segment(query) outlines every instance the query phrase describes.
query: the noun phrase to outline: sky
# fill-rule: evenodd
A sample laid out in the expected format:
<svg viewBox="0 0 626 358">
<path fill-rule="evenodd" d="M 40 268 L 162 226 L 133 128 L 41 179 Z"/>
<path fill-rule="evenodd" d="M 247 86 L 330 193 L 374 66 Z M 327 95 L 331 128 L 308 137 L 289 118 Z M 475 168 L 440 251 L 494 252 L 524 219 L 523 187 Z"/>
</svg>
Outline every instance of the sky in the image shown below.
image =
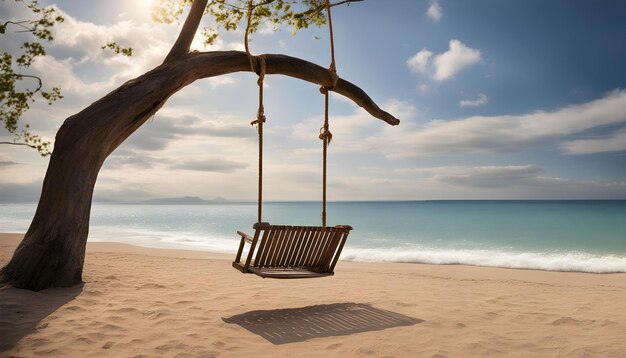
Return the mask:
<svg viewBox="0 0 626 358">
<path fill-rule="evenodd" d="M 496 0 L 454 1 L 368 0 L 332 9 L 338 76 L 359 85 L 383 108 L 401 120 L 400 126 L 392 126 L 372 117 L 344 97 L 332 94 L 330 103 L 332 142 L 329 149 L 329 200 L 556 199 L 626 199 L 626 66 L 626 3 L 621 1 L 539 0 L 510 1 Z M 97 201 L 128 202 L 160 197 L 197 196 L 207 199 L 219 196 L 237 200 L 256 199 L 257 145 L 256 129 L 249 124 L 257 112 L 256 74 L 239 73 L 196 81 L 171 97 L 167 104 L 109 157 L 100 172 L 93 199 Z M 150 17 L 151 0 L 131 1 L 45 0 L 42 4 L 57 6 L 67 20 L 56 29 L 56 40 L 47 47 L 48 53 L 34 63 L 32 70 L 49 84 L 60 85 L 64 98 L 51 106 L 37 102 L 22 120 L 50 140 L 64 120 L 119 86 L 160 64 L 175 40 L 181 24 L 156 24 Z M 314 84 L 273 74 L 265 80 L 265 140 L 264 197 L 268 200 L 321 200 L 321 142 L 317 137 L 323 121 L 323 97 Z M 48 160 L 26 148 L 0 145 L 0 202 L 37 201 Z M 327 66 L 330 60 L 327 28 L 306 29 L 293 35 L 290 29 L 265 26 L 251 38 L 252 53 L 283 53 Z M 216 44 L 205 47 L 199 34 L 191 48 L 198 51 L 243 50 L 243 32 L 222 33 Z M 26 13 L 19 2 L 0 2 L 0 18 L 18 19 Z M 14 32 L 0 38 L 2 51 L 15 51 L 26 37 Z M 130 59 L 99 48 L 109 40 L 134 49 Z M 0 140 L 12 140 L 5 132 L 0 132 Z"/>
</svg>

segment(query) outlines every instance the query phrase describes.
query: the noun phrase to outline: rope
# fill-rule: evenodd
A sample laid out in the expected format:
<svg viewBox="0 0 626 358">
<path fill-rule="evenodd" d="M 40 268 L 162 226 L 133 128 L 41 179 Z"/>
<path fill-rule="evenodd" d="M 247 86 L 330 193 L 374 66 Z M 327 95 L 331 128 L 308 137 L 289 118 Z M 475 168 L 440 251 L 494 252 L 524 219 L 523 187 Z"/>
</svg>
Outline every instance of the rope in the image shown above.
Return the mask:
<svg viewBox="0 0 626 358">
<path fill-rule="evenodd" d="M 329 29 L 330 42 L 331 52 L 331 62 L 329 68 L 330 73 L 332 82 L 332 87 L 335 87 L 339 78 L 337 74 L 336 67 L 334 48 L 334 40 L 332 24 L 332 20 L 329 0 L 325 0 L 328 19 Z"/>
<path fill-rule="evenodd" d="M 322 226 L 326 228 L 326 209 L 327 187 L 327 156 L 328 146 L 332 138 L 332 134 L 329 130 L 328 114 L 329 112 L 329 98 L 328 91 L 325 91 L 324 95 L 325 99 L 325 119 L 324 124 L 321 130 L 319 137 L 323 142 L 323 174 L 322 207 Z"/>
<path fill-rule="evenodd" d="M 329 68 L 332 84 L 331 86 L 321 86 L 320 91 L 323 95 L 324 93 L 325 103 L 324 124 L 320 130 L 319 138 L 323 141 L 323 172 L 322 195 L 322 226 L 326 228 L 326 218 L 327 214 L 326 210 L 327 198 L 327 157 L 328 147 L 332 139 L 332 134 L 329 129 L 329 96 L 328 91 L 333 89 L 337 84 L 339 77 L 336 71 L 336 67 L 334 51 L 334 38 L 333 34 L 331 13 L 329 0 L 325 1 L 328 19 L 331 53 L 331 62 Z"/>
<path fill-rule="evenodd" d="M 265 59 L 261 56 L 257 56 L 260 63 L 260 71 L 257 83 L 259 87 L 259 105 L 256 120 L 252 121 L 250 125 L 257 125 L 258 139 L 258 199 L 257 197 L 258 203 L 257 213 L 258 219 L 258 223 L 262 223 L 262 199 L 263 197 L 262 193 L 263 183 L 263 124 L 265 123 L 266 119 L 264 112 L 263 97 L 263 82 L 265 74 Z"/>
<path fill-rule="evenodd" d="M 259 89 L 259 97 L 258 101 L 259 105 L 256 119 L 250 123 L 253 125 L 257 125 L 258 139 L 258 196 L 257 201 L 258 205 L 257 209 L 258 223 L 262 223 L 262 213 L 263 163 L 263 124 L 265 123 L 266 119 L 264 112 L 263 97 L 264 80 L 266 65 L 265 57 L 261 55 L 259 56 L 255 56 L 250 53 L 248 43 L 252 12 L 254 8 L 251 0 L 248 1 L 247 24 L 244 37 L 245 50 L 249 60 L 251 70 L 259 75 L 257 82 Z"/>
</svg>

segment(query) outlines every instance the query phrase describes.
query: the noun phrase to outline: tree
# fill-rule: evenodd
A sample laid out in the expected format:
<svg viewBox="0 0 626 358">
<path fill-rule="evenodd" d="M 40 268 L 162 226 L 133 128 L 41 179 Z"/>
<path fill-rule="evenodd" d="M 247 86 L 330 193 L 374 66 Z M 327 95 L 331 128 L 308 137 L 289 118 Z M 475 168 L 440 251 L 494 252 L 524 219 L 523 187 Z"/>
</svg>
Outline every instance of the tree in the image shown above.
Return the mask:
<svg viewBox="0 0 626 358">
<path fill-rule="evenodd" d="M 67 287 L 81 282 L 89 224 L 92 195 L 98 173 L 104 161 L 122 142 L 160 109 L 171 95 L 198 79 L 244 71 L 251 71 L 251 63 L 245 51 L 190 52 L 189 48 L 204 13 L 211 14 L 219 25 L 227 30 L 234 29 L 248 9 L 251 15 L 250 27 L 255 28 L 263 19 L 278 24 L 291 24 L 297 29 L 314 24 L 323 24 L 323 0 L 286 1 L 282 0 L 264 0 L 257 4 L 241 0 L 231 5 L 222 0 L 194 0 L 176 41 L 162 64 L 142 75 L 127 82 L 78 113 L 67 118 L 56 134 L 54 148 L 44 180 L 40 200 L 32 223 L 9 263 L 0 272 L 0 283 L 33 290 L 56 286 Z M 331 87 L 334 82 L 330 70 L 304 60 L 280 54 L 264 54 L 266 73 L 286 75 L 323 86 Z M 363 90 L 346 80 L 338 79 L 332 90 L 352 100 L 372 115 L 392 125 L 400 123 L 395 117 L 379 108 Z M 171 15 L 179 11 L 174 2 L 165 0 Z M 190 0 L 182 0 L 182 4 L 190 3 Z M 335 4 L 351 2 L 343 1 Z"/>
</svg>

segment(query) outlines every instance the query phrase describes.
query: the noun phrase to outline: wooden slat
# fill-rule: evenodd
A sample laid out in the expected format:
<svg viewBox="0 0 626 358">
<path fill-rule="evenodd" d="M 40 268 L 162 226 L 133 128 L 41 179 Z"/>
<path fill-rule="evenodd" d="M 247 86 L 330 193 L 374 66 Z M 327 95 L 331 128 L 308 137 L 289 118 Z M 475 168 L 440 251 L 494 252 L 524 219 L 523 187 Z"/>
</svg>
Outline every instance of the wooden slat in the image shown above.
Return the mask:
<svg viewBox="0 0 626 358">
<path fill-rule="evenodd" d="M 286 230 L 285 237 L 282 244 L 280 251 L 276 257 L 276 262 L 273 266 L 285 267 L 285 258 L 289 253 L 289 248 L 293 242 L 293 238 L 299 228 L 296 226 L 288 226 L 284 229 Z"/>
<path fill-rule="evenodd" d="M 326 247 L 323 250 L 317 262 L 316 266 L 321 267 L 325 271 L 328 269 L 331 258 L 330 258 L 332 254 L 336 249 L 338 242 L 338 237 L 340 234 L 339 230 L 333 227 L 332 233 L 329 237 Z"/>
<path fill-rule="evenodd" d="M 280 266 L 284 267 L 288 267 L 288 265 L 290 258 L 293 254 L 294 247 L 296 246 L 298 237 L 302 230 L 302 226 L 295 226 L 291 228 L 291 236 L 283 254 L 280 262 Z"/>
<path fill-rule="evenodd" d="M 295 267 L 300 266 L 300 258 L 303 254 L 304 249 L 309 241 L 309 237 L 313 234 L 313 232 L 310 227 L 305 226 L 303 229 L 303 233 L 300 239 L 296 250 L 289 264 L 290 267 Z"/>
<path fill-rule="evenodd" d="M 324 241 L 320 247 L 316 256 L 315 255 L 315 259 L 311 265 L 313 267 L 318 267 L 318 268 L 322 266 L 322 259 L 326 253 L 328 249 L 328 248 L 332 243 L 334 236 L 335 238 L 335 232 L 338 231 L 334 228 L 329 228 L 328 233 L 324 239 Z"/>
<path fill-rule="evenodd" d="M 316 268 L 319 266 L 318 262 L 327 244 L 327 243 L 332 235 L 332 229 L 330 228 L 326 228 L 325 233 L 318 246 L 311 261 L 308 266 L 312 268 Z"/>
<path fill-rule="evenodd" d="M 316 262 L 323 248 L 326 243 L 330 234 L 329 228 L 325 227 L 323 230 L 324 234 L 319 238 L 312 255 L 311 256 L 311 260 L 307 263 L 307 267 L 311 267 L 312 268 L 316 267 Z"/>
<path fill-rule="evenodd" d="M 291 246 L 290 253 L 287 258 L 286 265 L 288 267 L 293 267 L 293 264 L 296 258 L 299 253 L 301 248 L 304 241 L 304 237 L 307 231 L 306 232 L 306 227 L 303 226 L 299 227 L 299 228 L 292 247 Z"/>
<path fill-rule="evenodd" d="M 342 236 L 350 231 L 345 229 L 346 228 L 337 227 L 333 240 L 332 246 L 329 247 L 323 260 L 323 265 L 328 269 L 329 269 L 338 247 L 341 241 Z"/>
<path fill-rule="evenodd" d="M 302 266 L 302 262 L 306 251 L 307 246 L 309 246 L 312 238 L 315 234 L 315 228 L 306 226 L 308 227 L 303 227 L 304 234 L 301 240 L 302 241 L 299 246 L 295 256 L 290 264 L 290 267 L 295 267 Z"/>
<path fill-rule="evenodd" d="M 320 233 L 316 238 L 314 243 L 311 247 L 310 252 L 305 263 L 304 262 L 304 266 L 308 267 L 312 267 L 312 265 L 315 259 L 320 246 L 325 238 L 327 234 L 327 232 L 326 228 L 321 228 L 319 229 Z"/>
<path fill-rule="evenodd" d="M 331 264 L 329 268 L 330 273 L 334 272 L 334 268 L 339 258 L 346 240 L 348 236 L 349 232 L 349 230 L 347 230 L 342 234 L 339 246 Z"/>
<path fill-rule="evenodd" d="M 328 273 L 321 273 L 304 269 L 284 269 L 262 268 L 251 268 L 250 271 L 262 277 L 267 278 L 291 279 L 298 278 L 309 278 L 324 277 L 332 275 Z"/>
<path fill-rule="evenodd" d="M 309 241 L 306 246 L 298 266 L 303 266 L 301 267 L 307 266 L 315 246 L 317 243 L 319 237 L 323 234 L 321 227 L 313 227 L 313 235 L 309 239 Z"/>
<path fill-rule="evenodd" d="M 246 261 L 244 268 L 245 271 L 247 271 L 251 263 L 252 258 L 254 254 L 255 249 L 258 242 L 258 239 L 260 234 L 260 230 L 258 228 L 255 232 L 254 237 L 251 238 L 251 245 L 247 256 Z M 242 240 L 247 238 L 242 235 Z M 243 235 L 247 236 L 249 235 L 245 234 Z"/>
<path fill-rule="evenodd" d="M 320 254 L 317 260 L 316 265 L 319 269 L 320 266 L 323 270 L 326 270 L 328 266 L 325 261 L 327 256 L 328 252 L 335 243 L 336 240 L 337 230 L 334 226 L 331 230 L 326 242 L 326 244 L 320 253 Z"/>
<path fill-rule="evenodd" d="M 280 234 L 280 227 L 278 226 L 274 226 L 270 229 L 271 231 L 271 235 L 268 241 L 262 261 L 258 267 L 264 267 L 268 266 L 270 261 L 271 261 L 271 256 L 270 256 L 272 249 L 276 247 L 275 246 L 277 239 Z"/>
<path fill-rule="evenodd" d="M 334 251 L 337 247 L 338 240 L 337 239 L 338 232 L 336 228 L 333 228 L 332 236 L 331 234 L 328 238 L 328 241 L 317 262 L 317 266 L 324 270 L 324 271 L 328 270 L 329 259 L 330 253 Z"/>
<path fill-rule="evenodd" d="M 253 237 L 249 235 L 248 234 L 241 231 L 237 231 L 237 234 L 241 236 L 246 241 L 250 243 L 253 241 Z M 255 230 L 255 235 L 256 233 L 259 230 Z"/>
<path fill-rule="evenodd" d="M 258 248 L 256 252 L 256 256 L 254 257 L 254 261 L 250 264 L 253 266 L 257 266 L 257 264 L 260 260 L 261 255 L 264 250 L 266 244 L 268 240 L 268 238 L 269 230 L 257 229 L 259 232 L 259 237 Z M 261 233 L 262 230 L 262 235 Z"/>
<path fill-rule="evenodd" d="M 272 267 L 275 265 L 277 252 L 282 243 L 282 241 L 286 231 L 284 226 L 279 226 L 274 229 L 278 231 L 273 244 L 269 252 L 268 256 L 265 267 Z"/>
<path fill-rule="evenodd" d="M 244 238 L 241 238 L 239 247 L 234 261 L 235 263 L 239 263 L 241 258 L 245 242 Z"/>
<path fill-rule="evenodd" d="M 234 262 L 233 261 L 232 266 L 243 273 L 246 273 L 243 266 L 240 262 Z"/>
<path fill-rule="evenodd" d="M 279 251 L 277 251 L 275 256 L 275 260 L 273 263 L 272 267 L 282 267 L 281 263 L 282 257 L 289 243 L 290 238 L 293 232 L 292 227 L 290 226 L 285 226 L 282 240 L 280 243 Z"/>
<path fill-rule="evenodd" d="M 261 238 L 261 241 L 254 260 L 253 265 L 255 267 L 259 266 L 263 259 L 263 255 L 266 253 L 272 230 L 267 229 L 263 230 L 263 234 Z"/>
<path fill-rule="evenodd" d="M 263 250 L 258 253 L 258 255 L 260 255 L 259 259 L 255 261 L 254 267 L 262 267 L 264 266 L 267 259 L 268 253 L 273 241 L 276 234 L 276 231 L 272 228 L 270 228 L 265 230 L 265 235 L 263 236 L 267 235 L 267 238 L 263 240 Z"/>
</svg>

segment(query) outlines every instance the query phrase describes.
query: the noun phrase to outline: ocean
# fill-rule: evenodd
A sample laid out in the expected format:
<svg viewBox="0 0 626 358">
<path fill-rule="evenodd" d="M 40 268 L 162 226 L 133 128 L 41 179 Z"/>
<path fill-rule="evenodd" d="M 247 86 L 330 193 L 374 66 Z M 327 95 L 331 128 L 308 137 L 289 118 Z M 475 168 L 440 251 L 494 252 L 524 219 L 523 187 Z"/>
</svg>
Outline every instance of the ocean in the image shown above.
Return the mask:
<svg viewBox="0 0 626 358">
<path fill-rule="evenodd" d="M 462 264 L 511 268 L 602 273 L 626 272 L 626 200 L 612 201 L 401 201 L 379 202 L 331 202 L 328 206 L 328 225 L 346 224 L 354 227 L 342 255 L 343 260 L 446 264 Z M 143 205 L 94 203 L 92 211 L 89 241 L 114 241 L 149 247 L 176 248 L 232 253 L 236 251 L 239 241 L 236 230 L 252 232 L 252 226 L 256 219 L 256 203 L 202 205 Z M 264 220 L 273 224 L 294 225 L 320 225 L 320 202 L 271 202 L 264 205 Z M 0 232 L 26 232 L 35 210 L 36 204 L 0 204 Z"/>
</svg>

